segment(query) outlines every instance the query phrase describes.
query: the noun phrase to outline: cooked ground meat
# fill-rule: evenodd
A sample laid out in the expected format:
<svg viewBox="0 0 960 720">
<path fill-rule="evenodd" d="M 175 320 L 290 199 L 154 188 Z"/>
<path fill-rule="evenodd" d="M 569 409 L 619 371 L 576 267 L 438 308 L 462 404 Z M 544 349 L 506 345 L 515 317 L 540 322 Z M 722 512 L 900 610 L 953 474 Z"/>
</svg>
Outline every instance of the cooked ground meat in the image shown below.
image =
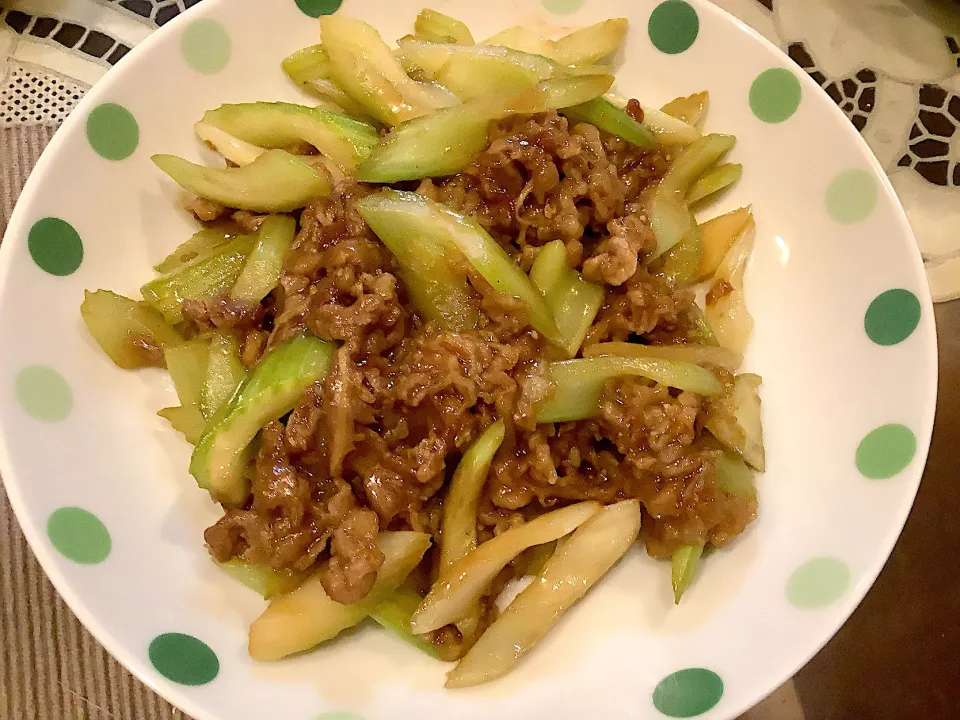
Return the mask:
<svg viewBox="0 0 960 720">
<path fill-rule="evenodd" d="M 304 330 L 340 343 L 327 378 L 305 393 L 291 414 L 263 430 L 252 474 L 252 496 L 243 508 L 231 508 L 205 535 L 211 552 L 219 561 L 239 556 L 253 562 L 304 571 L 327 559 L 321 580 L 330 597 L 352 603 L 368 594 L 383 559 L 376 540 L 381 529 L 412 529 L 436 533 L 442 516 L 443 489 L 452 468 L 469 443 L 497 417 L 506 421 L 507 436 L 494 462 L 478 511 L 478 538 L 483 541 L 558 505 L 591 498 L 606 503 L 634 497 L 642 502 L 648 552 L 664 558 L 681 544 L 708 541 L 718 546 L 741 531 L 756 515 L 756 499 L 728 496 L 716 484 L 717 445 L 703 432 L 704 412 L 702 398 L 632 377 L 609 382 L 596 419 L 536 425 L 534 412 L 546 389 L 542 362 L 557 352 L 529 327 L 525 306 L 467 273 L 482 311 L 479 329 L 453 334 L 422 318 L 410 303 L 391 254 L 362 221 L 355 202 L 372 189 L 345 181 L 301 213 L 299 230 L 278 289 L 258 307 L 239 306 L 221 298 L 183 308 L 196 329 L 233 329 L 242 334 L 242 361 L 252 367 L 267 349 Z M 491 126 L 489 147 L 458 176 L 421 182 L 417 191 L 475 217 L 526 270 L 544 243 L 560 238 L 566 245 L 568 263 L 606 290 L 605 302 L 587 336 L 586 344 L 609 341 L 682 342 L 692 336 L 696 318 L 692 292 L 679 290 L 644 267 L 656 241 L 641 206 L 643 191 L 662 176 L 668 165 L 662 154 L 640 150 L 587 124 L 570 125 L 564 117 L 553 113 L 507 119 Z M 435 637 L 448 654 L 460 654 L 470 639 L 447 627 Z M 437 553 L 430 552 L 416 577 L 431 578 Z M 524 570 L 526 561 L 519 557 L 500 581 Z M 257 218 L 234 214 L 235 220 L 252 228 Z"/>
</svg>

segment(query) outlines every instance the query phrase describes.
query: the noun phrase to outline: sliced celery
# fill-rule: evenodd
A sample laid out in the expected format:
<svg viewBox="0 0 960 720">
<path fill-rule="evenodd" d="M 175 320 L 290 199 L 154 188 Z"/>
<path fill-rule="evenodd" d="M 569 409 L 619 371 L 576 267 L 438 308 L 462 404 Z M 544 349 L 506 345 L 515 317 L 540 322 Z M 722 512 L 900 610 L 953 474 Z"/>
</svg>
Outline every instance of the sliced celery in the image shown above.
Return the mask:
<svg viewBox="0 0 960 720">
<path fill-rule="evenodd" d="M 248 258 L 230 294 L 233 299 L 257 304 L 278 286 L 286 256 L 292 246 L 296 231 L 296 222 L 292 216 L 267 216 L 260 224 L 255 245 Z"/>
<path fill-rule="evenodd" d="M 197 406 L 177 406 L 160 409 L 157 414 L 167 420 L 174 429 L 182 434 L 189 443 L 196 444 L 202 435 L 206 424 L 204 417 Z"/>
<path fill-rule="evenodd" d="M 605 98 L 599 97 L 585 103 L 563 109 L 562 113 L 575 122 L 585 122 L 593 124 L 600 129 L 617 136 L 630 143 L 640 147 L 651 147 L 654 143 L 654 136 L 649 130 L 639 123 L 624 110 L 618 107 Z"/>
<path fill-rule="evenodd" d="M 624 18 L 612 18 L 574 31 L 555 41 L 555 53 L 552 58 L 566 65 L 589 65 L 616 52 L 625 38 L 628 30 L 628 20 Z"/>
<path fill-rule="evenodd" d="M 712 219 L 699 225 L 701 240 L 701 254 L 697 274 L 697 281 L 704 280 L 713 275 L 717 270 L 730 249 L 752 218 L 752 213 L 750 207 L 743 207 Z"/>
<path fill-rule="evenodd" d="M 753 471 L 748 467 L 739 456 L 729 453 L 725 453 L 717 459 L 715 468 L 718 487 L 725 492 L 737 496 L 748 496 L 754 494 L 755 488 Z"/>
<path fill-rule="evenodd" d="M 308 143 L 334 162 L 343 172 L 352 172 L 360 162 L 366 158 L 378 140 L 378 134 L 373 126 L 345 115 L 307 106 L 278 102 L 254 102 L 241 104 L 228 104 L 206 112 L 202 122 L 222 130 L 239 139 L 259 147 L 288 149 L 302 142 Z"/>
<path fill-rule="evenodd" d="M 682 596 L 692 582 L 699 567 L 705 544 L 695 544 L 685 545 L 673 552 L 672 559 L 672 585 L 676 605 L 680 602 Z"/>
<path fill-rule="evenodd" d="M 118 367 L 132 369 L 158 364 L 144 350 L 142 343 L 153 345 L 163 350 L 183 342 L 183 338 L 164 318 L 160 312 L 143 302 L 138 302 L 106 290 L 98 290 L 94 292 L 85 291 L 84 300 L 80 308 L 81 315 L 89 331 L 103 350 Z"/>
<path fill-rule="evenodd" d="M 215 228 L 205 228 L 197 232 L 186 241 L 180 245 L 158 265 L 154 266 L 154 270 L 162 274 L 166 274 L 181 268 L 188 263 L 220 247 L 233 238 L 237 237 L 237 234 L 229 231 Z"/>
<path fill-rule="evenodd" d="M 692 284 L 697 280 L 702 251 L 702 243 L 700 231 L 692 213 L 688 210 L 690 217 L 689 229 L 680 241 L 663 254 L 662 274 L 677 287 L 684 287 Z"/>
<path fill-rule="evenodd" d="M 172 325 L 183 321 L 182 305 L 184 300 L 209 298 L 226 294 L 239 276 L 246 260 L 254 245 L 254 238 L 242 235 L 222 245 L 213 251 L 186 264 L 170 273 L 150 281 L 140 289 L 145 301 L 160 311 Z"/>
<path fill-rule="evenodd" d="M 687 193 L 687 202 L 692 205 L 723 190 L 736 183 L 742 175 L 742 165 L 738 163 L 724 163 L 708 170 L 692 184 Z"/>
<path fill-rule="evenodd" d="M 214 563 L 221 569 L 236 580 L 253 590 L 267 600 L 294 590 L 305 581 L 307 575 L 283 569 L 274 569 L 266 566 L 250 564 L 238 558 L 234 558 L 224 563 Z"/>
<path fill-rule="evenodd" d="M 244 476 L 244 469 L 249 457 L 249 446 L 259 431 L 268 423 L 291 411 L 302 393 L 325 377 L 335 348 L 332 344 L 304 334 L 286 341 L 267 354 L 246 378 L 226 408 L 221 419 L 206 431 L 195 449 L 191 459 L 190 470 L 201 487 L 208 490 L 215 501 L 233 505 L 242 503 L 249 494 L 249 482 Z"/>
<path fill-rule="evenodd" d="M 226 332 L 218 332 L 211 337 L 206 372 L 201 393 L 200 407 L 204 417 L 209 421 L 231 400 L 237 389 L 246 377 L 247 372 L 240 360 L 240 342 L 236 335 Z"/>
<path fill-rule="evenodd" d="M 734 385 L 731 393 L 713 401 L 708 405 L 705 426 L 724 446 L 736 453 L 753 468 L 761 472 L 765 471 L 765 455 L 761 419 L 761 402 L 758 391 L 763 380 L 758 375 L 745 373 L 735 376 Z"/>
<path fill-rule="evenodd" d="M 709 94 L 705 91 L 686 96 L 681 96 L 669 102 L 661 108 L 662 112 L 695 127 L 699 127 L 705 117 L 709 102 Z"/>
<path fill-rule="evenodd" d="M 355 116 L 362 116 L 366 114 L 364 109 L 330 80 L 330 64 L 329 55 L 324 47 L 320 44 L 303 48 L 283 60 L 282 65 L 284 71 L 293 82 L 306 92 L 322 101 L 325 105 L 324 109 L 338 109 Z"/>
<path fill-rule="evenodd" d="M 555 240 L 542 248 L 530 271 L 530 278 L 543 295 L 552 313 L 558 329 L 561 345 L 570 358 L 576 355 L 604 300 L 604 292 L 601 287 L 584 281 L 578 272 L 567 265 L 566 250 L 562 241 Z"/>
<path fill-rule="evenodd" d="M 467 45 L 474 45 L 474 39 L 469 29 L 465 23 L 438 11 L 426 8 L 419 13 L 415 21 L 414 30 L 417 38 L 431 42 L 449 42 Z"/>
<path fill-rule="evenodd" d="M 554 393 L 538 408 L 537 417 L 538 422 L 560 422 L 585 419 L 596 415 L 607 382 L 618 377 L 639 376 L 667 386 L 708 396 L 718 395 L 723 392 L 723 385 L 711 371 L 688 362 L 663 359 L 609 356 L 594 357 L 554 362 L 548 366 L 550 377 L 554 384 Z"/>
<path fill-rule="evenodd" d="M 183 434 L 189 442 L 196 443 L 203 431 L 205 423 L 200 407 L 203 380 L 205 375 L 208 351 L 206 340 L 198 339 L 166 348 L 164 352 L 165 362 L 175 386 L 181 406 L 162 409 L 158 414 L 168 420 L 175 429 Z"/>
<path fill-rule="evenodd" d="M 400 586 L 370 614 L 372 619 L 384 628 L 392 632 L 413 647 L 436 659 L 440 659 L 440 653 L 438 647 L 421 636 L 415 635 L 410 628 L 410 624 L 413 613 L 422 601 L 422 597 L 413 590 Z"/>
<path fill-rule="evenodd" d="M 388 238 L 392 246 L 408 243 L 407 253 L 421 253 L 420 247 L 438 246 L 449 257 L 454 258 L 458 253 L 466 258 L 478 273 L 498 291 L 521 300 L 527 308 L 532 327 L 554 342 L 558 341 L 558 331 L 551 311 L 543 297 L 515 262 L 491 236 L 472 218 L 457 214 L 440 204 L 414 193 L 391 190 L 383 190 L 362 200 L 357 204 L 365 220 L 381 239 Z"/>
<path fill-rule="evenodd" d="M 283 150 L 268 150 L 243 168 L 211 168 L 195 164 L 173 155 L 153 155 L 152 159 L 156 165 L 182 187 L 195 195 L 218 202 L 228 207 L 259 212 L 287 212 L 304 207 L 315 197 L 327 194 L 331 188 L 330 181 L 307 163 Z"/>
<path fill-rule="evenodd" d="M 629 357 L 659 358 L 689 362 L 699 365 L 711 365 L 724 368 L 732 372 L 738 369 L 743 359 L 742 354 L 728 349 L 706 344 L 647 345 L 624 342 L 604 342 L 590 345 L 583 350 L 583 357 L 603 356 L 607 355 Z"/>
<path fill-rule="evenodd" d="M 487 129 L 490 121 L 518 113 L 531 114 L 578 104 L 598 96 L 608 88 L 613 78 L 607 75 L 556 78 L 542 82 L 536 87 L 506 98 L 483 98 L 442 110 L 406 123 L 389 133 L 358 170 L 357 179 L 366 182 L 388 183 L 454 174 L 470 163 L 487 144 Z"/>
</svg>

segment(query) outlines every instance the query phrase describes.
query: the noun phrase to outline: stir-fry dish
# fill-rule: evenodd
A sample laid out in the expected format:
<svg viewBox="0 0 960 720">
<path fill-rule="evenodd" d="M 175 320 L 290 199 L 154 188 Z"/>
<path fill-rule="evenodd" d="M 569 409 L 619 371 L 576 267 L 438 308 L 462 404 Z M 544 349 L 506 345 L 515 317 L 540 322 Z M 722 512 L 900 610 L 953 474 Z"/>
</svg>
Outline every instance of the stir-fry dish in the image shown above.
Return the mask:
<svg viewBox="0 0 960 720">
<path fill-rule="evenodd" d="M 639 539 L 651 557 L 671 560 L 675 602 L 691 591 L 706 547 L 725 545 L 757 516 L 754 472 L 765 469 L 757 375 L 738 372 L 753 323 L 744 297 L 744 273 L 753 243 L 753 217 L 748 207 L 699 223 L 694 213 L 740 178 L 741 166 L 723 161 L 736 138 L 703 132 L 708 93 L 679 98 L 660 109 L 612 93 L 611 59 L 628 33 L 625 19 L 610 19 L 553 40 L 514 26 L 478 44 L 462 21 L 425 9 L 395 49 L 365 22 L 337 15 L 320 19 L 321 43 L 290 54 L 282 68 L 305 93 L 304 103 L 258 102 L 211 108 L 195 125 L 197 136 L 225 159 L 220 167 L 202 166 L 168 154 L 152 158 L 159 169 L 190 194 L 184 205 L 203 226 L 158 265 L 136 301 L 105 290 L 87 293 L 80 312 L 94 338 L 120 368 L 163 367 L 171 374 L 181 405 L 159 411 L 194 447 L 188 471 L 224 512 L 203 536 L 214 563 L 270 600 L 249 631 L 249 653 L 258 660 L 274 660 L 315 647 L 369 618 L 436 658 L 455 662 L 446 686 L 467 687 L 503 676 Z M 508 582 L 527 583 L 502 610 Z"/>
</svg>

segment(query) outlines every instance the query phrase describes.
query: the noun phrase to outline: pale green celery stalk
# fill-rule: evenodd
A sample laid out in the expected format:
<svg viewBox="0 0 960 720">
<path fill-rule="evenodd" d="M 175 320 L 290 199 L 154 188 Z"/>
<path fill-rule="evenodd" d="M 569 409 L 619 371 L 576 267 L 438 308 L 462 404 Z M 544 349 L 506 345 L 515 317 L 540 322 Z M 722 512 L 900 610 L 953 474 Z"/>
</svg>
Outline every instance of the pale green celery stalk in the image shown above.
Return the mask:
<svg viewBox="0 0 960 720">
<path fill-rule="evenodd" d="M 238 166 L 249 165 L 264 153 L 264 148 L 253 145 L 232 135 L 217 127 L 199 120 L 194 126 L 195 133 L 203 142 L 212 147 L 226 159 Z"/>
<path fill-rule="evenodd" d="M 222 245 L 213 251 L 185 264 L 172 272 L 149 281 L 141 289 L 144 300 L 162 313 L 168 322 L 175 325 L 183 321 L 182 305 L 185 300 L 197 300 L 226 294 L 239 276 L 254 243 L 253 237 L 240 236 Z"/>
<path fill-rule="evenodd" d="M 704 544 L 692 544 L 682 546 L 673 553 L 671 562 L 672 566 L 671 576 L 675 602 L 678 605 L 682 596 L 692 582 L 699 567 L 704 549 Z"/>
<path fill-rule="evenodd" d="M 684 287 L 692 284 L 696 281 L 701 255 L 701 235 L 695 219 L 691 211 L 689 230 L 682 239 L 662 256 L 663 265 L 662 270 L 663 275 L 677 287 Z"/>
<path fill-rule="evenodd" d="M 248 373 L 240 360 L 240 340 L 236 335 L 228 332 L 217 332 L 211 338 L 206 374 L 202 389 L 200 407 L 205 419 L 210 420 L 229 402 Z"/>
<path fill-rule="evenodd" d="M 692 205 L 725 189 L 737 182 L 742 175 L 742 165 L 738 163 L 723 163 L 707 171 L 695 181 L 688 191 L 686 197 L 688 204 Z"/>
<path fill-rule="evenodd" d="M 474 39 L 467 25 L 461 21 L 435 10 L 427 8 L 418 13 L 414 26 L 414 31 L 417 38 L 431 42 L 450 42 L 465 45 L 474 45 Z"/>
<path fill-rule="evenodd" d="M 151 158 L 156 165 L 182 187 L 197 196 L 215 201 L 227 207 L 258 212 L 286 212 L 305 207 L 312 199 L 329 193 L 331 186 L 329 179 L 299 158 L 283 150 L 268 150 L 248 165 L 236 168 L 211 168 L 195 164 L 173 155 L 155 155 Z"/>
<path fill-rule="evenodd" d="M 201 487 L 208 490 L 215 501 L 230 505 L 242 504 L 249 494 L 249 481 L 243 472 L 250 458 L 249 448 L 254 438 L 264 426 L 291 411 L 303 393 L 326 376 L 336 346 L 312 336 L 300 335 L 288 340 L 271 350 L 247 376 L 218 420 L 207 429 L 193 452 L 189 469 Z"/>
<path fill-rule="evenodd" d="M 440 659 L 439 648 L 421 636 L 414 634 L 410 628 L 411 617 L 423 598 L 412 589 L 401 586 L 373 611 L 370 616 L 373 620 L 386 629 L 392 632 L 413 647 L 436 659 Z"/>
<path fill-rule="evenodd" d="M 653 133 L 632 117 L 628 113 L 605 98 L 599 97 L 585 103 L 563 109 L 562 113 L 575 122 L 587 122 L 634 145 L 641 147 L 652 147 L 655 141 Z"/>
<path fill-rule="evenodd" d="M 561 340 L 561 345 L 569 357 L 575 356 L 603 303 L 604 292 L 601 287 L 584 281 L 576 270 L 568 266 L 565 246 L 561 240 L 555 240 L 542 248 L 531 269 L 530 278 L 543 295 L 553 314 Z"/>
<path fill-rule="evenodd" d="M 285 259 L 292 246 L 296 231 L 296 222 L 293 217 L 284 215 L 265 217 L 260 225 L 255 246 L 248 257 L 241 273 L 231 291 L 231 299 L 257 304 L 277 287 L 283 270 Z"/>
<path fill-rule="evenodd" d="M 306 579 L 307 575 L 287 570 L 280 570 L 261 565 L 250 564 L 236 557 L 224 563 L 214 561 L 218 567 L 239 582 L 253 590 L 267 600 L 294 590 Z"/>
<path fill-rule="evenodd" d="M 216 228 L 204 228 L 197 232 L 179 246 L 169 255 L 152 269 L 159 273 L 165 274 L 175 271 L 190 262 L 223 245 L 227 242 L 237 237 L 236 233 Z"/>
<path fill-rule="evenodd" d="M 205 376 L 208 350 L 206 340 L 198 339 L 169 347 L 164 350 L 165 362 L 175 386 L 181 405 L 177 407 L 165 408 L 157 413 L 168 420 L 175 429 L 183 434 L 189 442 L 194 443 L 200 438 L 205 422 L 200 407 L 203 380 Z"/>
<path fill-rule="evenodd" d="M 362 199 L 357 203 L 362 216 L 378 236 L 389 246 L 397 247 L 405 243 L 404 253 L 423 255 L 429 247 L 440 248 L 442 253 L 452 260 L 458 256 L 464 257 L 477 272 L 499 292 L 520 299 L 528 311 L 531 326 L 553 342 L 559 342 L 558 331 L 552 313 L 542 295 L 514 261 L 492 237 L 472 218 L 460 215 L 442 205 L 415 193 L 386 189 Z"/>
<path fill-rule="evenodd" d="M 667 386 L 709 396 L 720 395 L 723 391 L 723 385 L 711 371 L 692 363 L 662 359 L 610 356 L 597 356 L 550 363 L 548 367 L 548 375 L 554 384 L 554 393 L 538 408 L 537 417 L 538 422 L 560 422 L 585 419 L 596 415 L 607 382 L 618 377 L 639 376 Z"/>
<path fill-rule="evenodd" d="M 101 348 L 119 368 L 132 369 L 161 364 L 152 355 L 144 350 L 143 344 L 154 345 L 163 350 L 183 342 L 182 336 L 165 319 L 159 311 L 145 303 L 136 301 L 106 290 L 98 290 L 94 292 L 85 291 L 80 310 L 84 323 Z"/>
</svg>

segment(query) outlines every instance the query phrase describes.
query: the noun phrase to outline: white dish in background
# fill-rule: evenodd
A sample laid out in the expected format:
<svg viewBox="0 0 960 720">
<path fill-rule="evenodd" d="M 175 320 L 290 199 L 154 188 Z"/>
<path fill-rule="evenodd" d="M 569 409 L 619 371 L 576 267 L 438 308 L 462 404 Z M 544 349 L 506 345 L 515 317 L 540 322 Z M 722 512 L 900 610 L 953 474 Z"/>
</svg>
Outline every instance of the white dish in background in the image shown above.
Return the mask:
<svg viewBox="0 0 960 720">
<path fill-rule="evenodd" d="M 619 91 L 652 105 L 705 88 L 712 94 L 707 128 L 739 136 L 733 157 L 746 168 L 740 184 L 707 213 L 753 204 L 758 240 L 748 275 L 748 300 L 756 325 L 745 368 L 762 374 L 768 471 L 759 479 L 760 517 L 736 542 L 713 554 L 680 606 L 674 607 L 664 564 L 649 559 L 639 547 L 600 583 L 507 678 L 462 692 L 442 689 L 444 667 L 387 634 L 368 627 L 301 657 L 274 664 L 256 664 L 246 655 L 246 630 L 264 602 L 209 563 L 201 535 L 218 511 L 187 473 L 188 445 L 154 412 L 174 402 L 169 380 L 159 371 L 119 372 L 88 336 L 78 313 L 84 289 L 110 288 L 133 296 L 152 266 L 192 232 L 173 185 L 148 160 L 158 151 L 205 158 L 191 125 L 205 110 L 225 102 L 304 99 L 279 69 L 283 56 L 318 39 L 318 25 L 291 0 L 208 0 L 147 39 L 91 91 L 51 143 L 25 189 L 0 252 L 0 470 L 23 529 L 45 569 L 73 610 L 108 650 L 156 690 L 199 720 L 310 720 L 319 716 L 398 718 L 658 718 L 657 705 L 678 713 L 699 697 L 709 719 L 733 718 L 789 678 L 842 624 L 869 588 L 897 538 L 917 490 L 931 433 L 936 390 L 936 351 L 933 316 L 919 255 L 902 210 L 872 154 L 837 107 L 784 54 L 706 1 L 654 0 L 520 0 L 482 5 L 456 0 L 438 8 L 465 20 L 480 38 L 517 23 L 552 33 L 619 15 L 631 19 L 631 31 L 617 71 Z M 339 11 L 372 22 L 388 40 L 407 34 L 424 0 L 347 1 Z M 688 50 L 664 54 L 650 39 L 653 12 L 679 14 L 698 27 Z M 106 159 L 87 140 L 90 114 L 105 102 L 122 105 L 136 122 L 136 136 L 108 126 Z M 781 122 L 764 122 L 750 106 L 764 116 L 763 87 L 800 89 L 800 105 Z M 59 217 L 77 231 L 83 254 L 44 256 L 45 242 L 64 225 L 36 222 Z M 191 685 L 171 681 L 151 661 L 166 669 L 159 635 L 176 650 L 201 650 L 195 674 L 181 658 L 171 663 Z M 63 507 L 81 507 L 97 518 L 108 533 L 70 546 L 63 537 L 87 527 Z M 785 68 L 768 87 L 754 80 L 769 68 Z M 864 437 L 890 425 L 875 454 Z M 167 633 L 189 634 L 204 645 L 178 645 Z M 332 7 L 330 0 L 299 0 L 307 8 Z"/>
</svg>

